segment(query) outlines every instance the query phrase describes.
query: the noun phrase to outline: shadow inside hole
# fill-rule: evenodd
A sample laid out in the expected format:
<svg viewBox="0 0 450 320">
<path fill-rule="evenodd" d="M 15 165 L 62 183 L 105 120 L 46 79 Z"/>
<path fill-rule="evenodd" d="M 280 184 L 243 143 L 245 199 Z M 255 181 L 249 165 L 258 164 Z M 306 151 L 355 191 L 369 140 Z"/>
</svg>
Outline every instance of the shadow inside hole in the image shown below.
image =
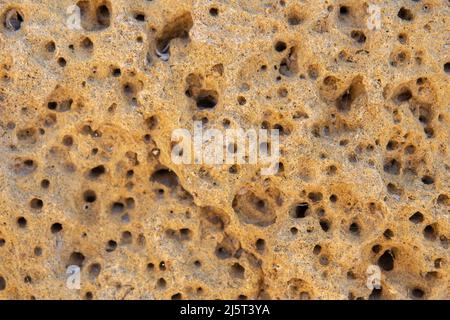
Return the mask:
<svg viewBox="0 0 450 320">
<path fill-rule="evenodd" d="M 24 21 L 23 14 L 21 13 L 16 9 L 11 9 L 6 12 L 4 16 L 4 20 L 3 24 L 6 29 L 10 31 L 17 31 L 21 28 L 22 24 Z"/>
</svg>

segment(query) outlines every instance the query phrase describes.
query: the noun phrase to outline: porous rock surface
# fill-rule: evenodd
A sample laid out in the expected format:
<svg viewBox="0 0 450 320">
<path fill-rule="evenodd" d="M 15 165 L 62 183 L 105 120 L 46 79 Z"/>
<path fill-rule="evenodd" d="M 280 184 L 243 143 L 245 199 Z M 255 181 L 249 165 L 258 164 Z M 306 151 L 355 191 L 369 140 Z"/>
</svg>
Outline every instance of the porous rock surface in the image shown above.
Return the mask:
<svg viewBox="0 0 450 320">
<path fill-rule="evenodd" d="M 1 0 L 0 45 L 0 299 L 411 299 L 448 299 L 449 179 L 449 3 L 443 0 L 355 1 L 234 0 Z M 174 164 L 171 159 L 171 132 L 178 127 L 191 130 L 196 119 L 207 128 L 275 128 L 280 130 L 280 167 L 276 175 L 261 176 L 261 165 L 230 165 Z M 68 265 L 81 266 L 81 287 L 75 290 L 66 286 Z M 81 10 L 81 29 L 67 28 L 67 8 L 76 3 Z M 381 9 L 381 29 L 369 30 L 367 23 L 371 3 Z M 367 269 L 374 265 L 381 269 L 381 289 L 367 287 Z"/>
</svg>

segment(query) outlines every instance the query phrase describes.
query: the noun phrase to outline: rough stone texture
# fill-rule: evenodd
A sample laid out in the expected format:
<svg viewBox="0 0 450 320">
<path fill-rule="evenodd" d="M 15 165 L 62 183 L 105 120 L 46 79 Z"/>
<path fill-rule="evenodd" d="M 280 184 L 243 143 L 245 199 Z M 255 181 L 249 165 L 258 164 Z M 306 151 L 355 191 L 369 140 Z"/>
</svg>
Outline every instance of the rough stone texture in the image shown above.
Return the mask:
<svg viewBox="0 0 450 320">
<path fill-rule="evenodd" d="M 1 0 L 0 57 L 0 299 L 185 299 L 241 298 L 288 299 L 405 299 L 448 299 L 449 177 L 449 3 L 443 0 L 356 1 L 190 0 L 81 0 L 83 30 L 69 30 L 66 25 L 66 9 L 77 2 L 69 0 Z M 174 128 L 193 128 L 193 120 L 202 120 L 208 128 L 277 128 L 281 130 L 281 169 L 275 176 L 261 176 L 259 165 L 174 165 L 171 160 L 171 133 Z M 381 6 L 382 30 L 367 30 L 367 4 Z M 366 284 L 368 266 L 379 265 L 382 271 L 382 290 L 369 290 Z M 67 266 L 81 265 L 81 290 L 66 288 Z M 155 54 L 170 44 L 169 58 Z M 216 107 L 200 110 L 201 98 Z"/>
</svg>

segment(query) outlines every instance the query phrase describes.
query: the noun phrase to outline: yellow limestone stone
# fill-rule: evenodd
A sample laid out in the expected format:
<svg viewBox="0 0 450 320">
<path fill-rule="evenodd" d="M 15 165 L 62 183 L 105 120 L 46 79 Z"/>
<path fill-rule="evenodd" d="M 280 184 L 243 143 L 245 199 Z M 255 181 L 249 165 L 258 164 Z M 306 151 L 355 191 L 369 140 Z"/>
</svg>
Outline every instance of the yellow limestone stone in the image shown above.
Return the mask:
<svg viewBox="0 0 450 320">
<path fill-rule="evenodd" d="M 448 2 L 440 0 L 413 1 L 305 0 L 80 0 L 7 0 L 0 3 L 0 299 L 448 299 L 449 180 L 449 88 L 450 70 Z M 199 121 L 205 129 L 279 130 L 279 156 L 274 174 L 261 175 L 262 163 L 174 163 L 172 134 L 177 128 L 191 131 Z M 230 144 L 223 147 L 236 153 L 242 146 Z"/>
</svg>

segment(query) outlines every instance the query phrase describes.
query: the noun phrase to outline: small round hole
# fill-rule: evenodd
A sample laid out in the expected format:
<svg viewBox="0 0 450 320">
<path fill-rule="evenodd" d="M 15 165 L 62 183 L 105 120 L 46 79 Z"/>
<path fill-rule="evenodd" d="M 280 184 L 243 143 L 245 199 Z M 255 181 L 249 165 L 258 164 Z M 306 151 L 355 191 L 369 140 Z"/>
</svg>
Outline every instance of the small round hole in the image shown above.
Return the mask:
<svg viewBox="0 0 450 320">
<path fill-rule="evenodd" d="M 54 41 L 49 41 L 46 45 L 46 50 L 51 53 L 55 52 L 56 50 L 56 45 Z"/>
<path fill-rule="evenodd" d="M 43 208 L 43 201 L 41 199 L 35 198 L 30 201 L 30 206 L 32 209 L 39 210 Z"/>
<path fill-rule="evenodd" d="M 58 63 L 61 67 L 65 67 L 67 64 L 66 60 L 62 57 L 58 58 Z"/>
<path fill-rule="evenodd" d="M 407 9 L 403 7 L 402 7 L 397 14 L 399 18 L 406 21 L 410 21 L 413 20 L 413 15 L 411 11 L 412 10 Z"/>
<path fill-rule="evenodd" d="M 20 217 L 17 219 L 17 223 L 20 228 L 25 228 L 27 225 L 27 221 L 24 217 Z"/>
<path fill-rule="evenodd" d="M 58 233 L 63 229 L 62 224 L 58 223 L 53 223 L 55 224 L 52 224 L 51 228 L 51 232 L 54 234 Z"/>
<path fill-rule="evenodd" d="M 84 201 L 88 203 L 92 203 L 96 201 L 97 197 L 95 192 L 91 190 L 88 190 L 83 193 L 83 195 Z"/>
<path fill-rule="evenodd" d="M 444 69 L 445 73 L 450 74 L 450 62 L 448 62 L 444 64 Z"/>
<path fill-rule="evenodd" d="M 275 49 L 277 52 L 281 52 L 285 50 L 287 47 L 286 43 L 282 41 L 278 41 L 275 45 Z"/>
<path fill-rule="evenodd" d="M 24 21 L 23 15 L 16 9 L 10 9 L 10 10 L 6 12 L 4 24 L 4 27 L 8 30 L 13 31 L 17 31 L 21 28 L 22 24 Z"/>
<path fill-rule="evenodd" d="M 41 187 L 44 189 L 48 189 L 50 184 L 50 181 L 47 179 L 43 179 L 41 182 Z"/>
<path fill-rule="evenodd" d="M 219 12 L 219 10 L 218 9 L 213 7 L 214 8 L 211 8 L 209 9 L 209 13 L 210 15 L 215 17 L 218 16 Z"/>
</svg>

